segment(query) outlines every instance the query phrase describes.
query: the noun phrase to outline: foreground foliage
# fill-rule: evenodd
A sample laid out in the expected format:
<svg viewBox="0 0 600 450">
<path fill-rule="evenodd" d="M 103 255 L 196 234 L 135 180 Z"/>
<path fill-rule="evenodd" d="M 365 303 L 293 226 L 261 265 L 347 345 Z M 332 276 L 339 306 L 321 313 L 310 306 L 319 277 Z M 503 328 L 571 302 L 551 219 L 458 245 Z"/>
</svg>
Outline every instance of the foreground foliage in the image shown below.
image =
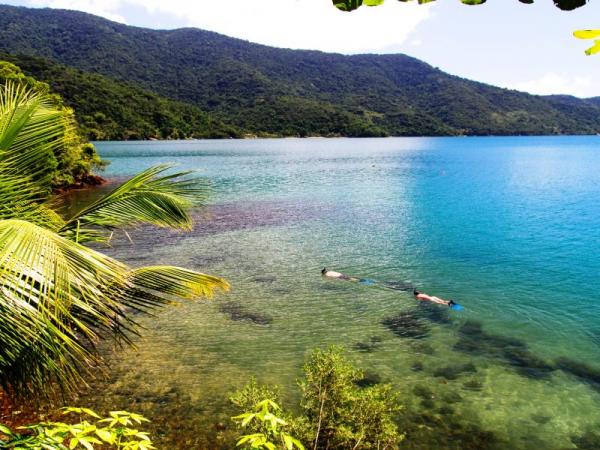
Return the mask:
<svg viewBox="0 0 600 450">
<path fill-rule="evenodd" d="M 256 404 L 252 411 L 244 413 L 233 418 L 234 421 L 239 422 L 241 428 L 254 428 L 254 432 L 239 438 L 237 446 L 247 450 L 260 449 L 275 450 L 278 448 L 305 450 L 301 442 L 285 431 L 288 426 L 288 422 L 276 415 L 282 410 L 277 403 L 269 399 L 264 399 Z"/>
<path fill-rule="evenodd" d="M 138 326 L 131 316 L 133 311 L 146 312 L 179 299 L 210 296 L 215 289 L 227 289 L 227 283 L 221 279 L 179 267 L 161 266 L 133 268 L 82 245 L 87 242 L 108 242 L 116 229 L 143 223 L 185 230 L 193 226 L 189 210 L 204 203 L 207 195 L 207 183 L 190 177 L 189 173 L 167 173 L 169 166 L 148 169 L 71 217 L 63 218 L 52 207 L 49 196 L 54 170 L 46 164 L 53 153 L 62 146 L 68 124 L 63 113 L 46 94 L 30 90 L 21 84 L 8 83 L 0 88 L 0 211 L 0 361 L 0 386 L 7 392 L 22 396 L 38 397 L 51 394 L 54 385 L 64 391 L 77 390 L 84 382 L 84 374 L 102 364 L 95 347 L 104 338 L 113 338 L 120 342 L 129 343 L 132 335 L 138 332 Z"/>
<path fill-rule="evenodd" d="M 356 9 L 363 5 L 368 6 L 378 6 L 384 3 L 384 0 L 332 0 L 333 4 L 339 9 L 345 11 L 351 11 Z M 589 0 L 553 0 L 555 5 L 560 9 L 569 11 L 585 5 Z M 458 0 L 465 5 L 483 5 L 488 0 Z M 437 0 L 417 0 L 419 4 L 428 4 Z M 530 4 L 534 3 L 534 0 L 516 0 L 519 2 L 525 4 Z M 399 0 L 397 1 L 406 2 L 413 1 L 415 0 Z"/>
<path fill-rule="evenodd" d="M 600 30 L 579 30 L 574 32 L 574 36 L 580 39 L 593 39 L 593 46 L 587 49 L 585 52 L 588 55 L 592 55 L 600 52 Z"/>
<path fill-rule="evenodd" d="M 52 422 L 44 422 L 19 428 L 14 430 L 0 424 L 0 448 L 10 449 L 53 450 L 92 450 L 96 448 L 120 450 L 150 450 L 155 448 L 146 432 L 137 429 L 136 427 L 149 420 L 140 415 L 123 411 L 113 411 L 105 418 L 100 417 L 96 412 L 86 408 L 65 408 L 63 414 L 68 415 L 77 415 L 81 419 L 76 423 Z"/>
<path fill-rule="evenodd" d="M 316 350 L 311 353 L 304 367 L 304 378 L 298 382 L 302 394 L 300 408 L 302 413 L 299 417 L 282 413 L 277 405 L 279 398 L 278 392 L 266 386 L 261 386 L 253 379 L 241 390 L 235 393 L 231 398 L 232 403 L 245 413 L 233 419 L 238 421 L 243 420 L 242 424 L 250 434 L 243 436 L 240 440 L 246 438 L 241 444 L 248 443 L 254 439 L 261 443 L 268 442 L 275 443 L 274 434 L 269 432 L 262 420 L 256 420 L 257 411 L 261 411 L 277 423 L 286 426 L 286 432 L 315 449 L 396 449 L 404 436 L 398 432 L 394 416 L 401 410 L 398 394 L 394 393 L 388 384 L 360 387 L 365 374 L 348 361 L 339 347 L 332 347 L 326 350 Z M 275 409 L 276 416 L 268 410 L 269 405 Z M 286 446 L 276 446 L 272 448 L 289 448 L 289 440 Z"/>
<path fill-rule="evenodd" d="M 93 145 L 86 140 L 76 120 L 74 110 L 65 105 L 62 98 L 57 94 L 51 94 L 49 85 L 24 74 L 18 66 L 0 59 L 0 86 L 9 81 L 45 96 L 55 109 L 61 113 L 63 121 L 63 133 L 52 152 L 47 154 L 47 160 L 43 162 L 46 167 L 54 169 L 51 175 L 51 184 L 53 188 L 70 186 L 79 183 L 94 183 L 93 171 L 104 167 L 106 163 L 98 155 Z"/>
</svg>

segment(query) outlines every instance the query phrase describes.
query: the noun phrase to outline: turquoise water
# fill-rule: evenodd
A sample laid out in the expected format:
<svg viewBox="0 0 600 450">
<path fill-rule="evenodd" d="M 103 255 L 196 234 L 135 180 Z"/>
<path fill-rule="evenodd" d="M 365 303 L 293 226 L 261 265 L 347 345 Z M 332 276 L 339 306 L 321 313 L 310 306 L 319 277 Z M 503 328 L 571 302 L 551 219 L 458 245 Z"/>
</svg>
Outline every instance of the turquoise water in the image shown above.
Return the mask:
<svg viewBox="0 0 600 450">
<path fill-rule="evenodd" d="M 227 278 L 233 291 L 212 301 L 202 301 L 159 312 L 156 317 L 139 319 L 146 328 L 137 352 L 119 351 L 109 356 L 114 372 L 109 381 L 95 383 L 86 398 L 101 408 L 124 407 L 142 412 L 152 419 L 161 448 L 231 448 L 226 395 L 255 374 L 260 381 L 280 384 L 291 405 L 297 395 L 294 385 L 308 350 L 333 343 L 344 345 L 355 363 L 401 390 L 404 406 L 402 427 L 408 433 L 402 448 L 514 448 L 533 449 L 596 448 L 600 421 L 600 330 L 598 294 L 600 290 L 600 137 L 298 139 L 117 143 L 97 143 L 101 155 L 111 161 L 107 177 L 126 177 L 154 164 L 172 161 L 184 169 L 196 169 L 213 183 L 212 205 L 198 214 L 199 224 L 190 235 L 143 229 L 132 232 L 133 243 L 121 239 L 107 252 L 134 265 L 161 263 L 182 265 Z M 398 282 L 461 303 L 467 310 L 458 313 L 417 304 L 408 292 L 322 279 L 319 272 L 323 266 L 352 275 Z"/>
</svg>

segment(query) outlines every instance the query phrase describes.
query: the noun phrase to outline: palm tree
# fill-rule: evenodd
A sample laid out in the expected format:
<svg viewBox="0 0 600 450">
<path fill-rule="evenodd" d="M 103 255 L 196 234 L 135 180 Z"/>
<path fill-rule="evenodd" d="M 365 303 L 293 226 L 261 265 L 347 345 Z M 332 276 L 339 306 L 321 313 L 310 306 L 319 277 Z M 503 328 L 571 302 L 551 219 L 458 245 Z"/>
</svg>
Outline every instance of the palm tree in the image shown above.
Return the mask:
<svg viewBox="0 0 600 450">
<path fill-rule="evenodd" d="M 125 225 L 146 223 L 168 228 L 191 229 L 190 209 L 203 203 L 207 196 L 207 185 L 185 173 L 171 173 L 168 166 L 159 166 L 146 170 L 70 218 L 63 218 L 53 209 L 50 200 L 51 154 L 59 149 L 69 124 L 47 96 L 9 82 L 0 88 L 0 384 L 4 391 L 23 396 L 38 396 L 54 390 L 73 391 L 81 385 L 87 372 L 101 362 L 95 347 L 100 341 L 109 337 L 127 343 L 140 328 L 131 317 L 132 310 L 145 312 L 179 299 L 190 299 L 200 296 L 211 296 L 216 289 L 228 290 L 228 284 L 222 279 L 178 267 L 162 266 L 132 268 L 84 245 L 85 243 L 107 241 L 114 230 Z"/>
</svg>

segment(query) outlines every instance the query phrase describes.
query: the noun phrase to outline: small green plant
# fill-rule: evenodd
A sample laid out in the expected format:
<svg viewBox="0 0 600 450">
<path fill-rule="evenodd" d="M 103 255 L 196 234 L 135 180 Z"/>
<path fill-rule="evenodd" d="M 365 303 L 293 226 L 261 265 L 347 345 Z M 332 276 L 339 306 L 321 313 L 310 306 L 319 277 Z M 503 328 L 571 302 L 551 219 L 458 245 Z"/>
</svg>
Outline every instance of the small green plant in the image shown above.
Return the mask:
<svg viewBox="0 0 600 450">
<path fill-rule="evenodd" d="M 279 431 L 295 436 L 315 450 L 397 449 L 404 436 L 398 431 L 395 416 L 401 409 L 398 396 L 387 383 L 368 387 L 360 387 L 365 374 L 349 362 L 340 347 L 331 347 L 325 350 L 318 349 L 312 352 L 304 367 L 304 378 L 298 382 L 302 395 L 300 405 L 302 414 L 296 417 L 282 412 L 273 399 L 279 399 L 278 392 L 269 386 L 259 385 L 254 378 L 243 388 L 230 397 L 231 402 L 241 411 L 253 411 L 234 417 L 248 433 L 238 440 L 238 445 L 246 449 L 265 449 L 292 448 Z"/>
<path fill-rule="evenodd" d="M 288 425 L 286 421 L 276 415 L 281 413 L 281 408 L 273 400 L 265 399 L 256 404 L 252 411 L 231 418 L 235 421 L 243 428 L 248 428 L 257 432 L 241 436 L 237 442 L 237 447 L 241 447 L 244 449 L 263 449 L 272 450 L 281 449 L 292 450 L 296 448 L 299 450 L 305 450 L 301 442 L 286 432 L 285 429 Z"/>
<path fill-rule="evenodd" d="M 398 432 L 394 419 L 394 414 L 401 410 L 398 394 L 393 392 L 391 386 L 385 384 L 362 388 L 357 383 L 364 378 L 364 373 L 352 365 L 344 355 L 342 348 L 333 346 L 325 350 L 317 349 L 312 352 L 304 367 L 305 378 L 300 383 L 302 394 L 301 404 L 308 425 L 307 434 L 312 437 L 311 441 L 314 449 L 395 449 L 404 436 Z"/>
<path fill-rule="evenodd" d="M 102 418 L 95 412 L 86 408 L 64 408 L 63 415 L 79 415 L 79 423 L 72 424 L 60 422 L 44 422 L 18 428 L 19 432 L 14 431 L 0 424 L 0 448 L 20 450 L 92 450 L 96 449 L 133 450 L 150 450 L 154 448 L 148 434 L 133 427 L 149 421 L 141 415 L 124 411 L 116 411 L 110 412 L 108 417 Z"/>
</svg>

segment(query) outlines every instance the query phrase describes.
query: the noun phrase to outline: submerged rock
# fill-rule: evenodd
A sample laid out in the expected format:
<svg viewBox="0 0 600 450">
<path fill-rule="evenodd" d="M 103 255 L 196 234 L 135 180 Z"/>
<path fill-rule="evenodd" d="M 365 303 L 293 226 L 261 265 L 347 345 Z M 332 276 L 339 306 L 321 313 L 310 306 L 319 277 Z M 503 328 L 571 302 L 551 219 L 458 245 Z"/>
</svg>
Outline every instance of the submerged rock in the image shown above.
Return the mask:
<svg viewBox="0 0 600 450">
<path fill-rule="evenodd" d="M 381 383 L 381 378 L 379 374 L 367 371 L 363 373 L 363 377 L 355 382 L 356 385 L 363 388 L 370 387 Z"/>
<path fill-rule="evenodd" d="M 273 321 L 272 317 L 267 315 L 250 311 L 240 304 L 235 302 L 229 302 L 227 303 L 221 303 L 219 307 L 220 311 L 230 316 L 231 320 L 236 321 L 247 321 L 259 325 L 270 325 Z"/>
<path fill-rule="evenodd" d="M 535 414 L 531 416 L 531 418 L 534 422 L 538 424 L 543 425 L 549 422 L 552 418 L 553 417 L 541 414 Z"/>
<path fill-rule="evenodd" d="M 461 364 L 451 365 L 439 368 L 434 371 L 433 374 L 434 377 L 442 377 L 448 380 L 455 380 L 464 373 L 474 373 L 478 370 L 475 365 L 471 363 Z"/>
<path fill-rule="evenodd" d="M 463 383 L 463 388 L 467 390 L 474 391 L 481 391 L 483 388 L 483 382 L 474 378 Z"/>
<path fill-rule="evenodd" d="M 378 336 L 373 336 L 367 341 L 357 342 L 353 345 L 353 349 L 358 351 L 367 353 L 371 353 L 375 351 L 381 346 L 382 338 Z"/>
<path fill-rule="evenodd" d="M 600 434 L 595 432 L 588 431 L 584 434 L 580 436 L 572 436 L 571 441 L 576 445 L 578 449 L 587 450 L 596 450 L 600 449 Z"/>
<path fill-rule="evenodd" d="M 473 321 L 467 321 L 459 330 L 459 340 L 454 346 L 455 350 L 468 354 L 482 356 L 497 359 L 507 364 L 515 370 L 520 375 L 535 379 L 548 378 L 556 367 L 536 355 L 529 350 L 525 342 L 514 338 L 485 332 L 482 327 L 481 323 Z"/>
<path fill-rule="evenodd" d="M 434 393 L 429 387 L 421 385 L 416 385 L 413 389 L 414 394 L 423 399 L 432 399 L 436 398 Z"/>
<path fill-rule="evenodd" d="M 449 312 L 449 308 L 427 302 L 419 302 L 417 311 L 419 316 L 422 317 L 430 322 L 438 324 L 445 325 L 452 323 L 452 321 Z"/>
<path fill-rule="evenodd" d="M 398 337 L 416 339 L 421 339 L 427 337 L 429 334 L 430 328 L 426 325 L 417 317 L 413 314 L 409 312 L 402 312 L 398 314 L 384 319 L 380 322 Z"/>
<path fill-rule="evenodd" d="M 431 409 L 435 408 L 435 402 L 432 400 L 434 399 L 423 399 L 421 402 L 421 406 L 426 409 Z"/>
<path fill-rule="evenodd" d="M 451 415 L 455 413 L 455 409 L 450 406 L 443 406 L 438 409 L 438 413 L 444 415 Z"/>
<path fill-rule="evenodd" d="M 402 444 L 402 449 L 414 450 L 431 449 L 466 450 L 497 450 L 509 448 L 495 433 L 484 429 L 458 414 L 452 408 L 442 407 L 438 411 L 423 411 L 416 415 L 407 417 L 407 421 L 401 424 L 401 429 L 406 433 L 406 437 Z"/>
<path fill-rule="evenodd" d="M 419 372 L 424 370 L 424 366 L 422 362 L 421 361 L 417 361 L 411 365 L 411 370 L 415 372 Z"/>
<path fill-rule="evenodd" d="M 410 292 L 412 293 L 415 288 L 413 285 L 407 282 L 401 281 L 388 281 L 380 283 L 383 284 L 381 285 L 389 289 L 396 290 L 404 292 Z"/>
<path fill-rule="evenodd" d="M 275 282 L 276 281 L 276 277 L 271 275 L 265 275 L 261 276 L 257 276 L 250 279 L 250 281 L 258 283 L 270 284 Z"/>
<path fill-rule="evenodd" d="M 461 395 L 457 392 L 447 392 L 443 397 L 443 402 L 446 403 L 452 404 L 462 402 L 463 399 Z"/>
<path fill-rule="evenodd" d="M 427 342 L 423 341 L 417 341 L 412 344 L 411 345 L 411 350 L 415 353 L 423 355 L 433 355 L 435 352 L 435 350 L 431 344 Z"/>
<path fill-rule="evenodd" d="M 584 363 L 565 357 L 560 357 L 555 361 L 556 367 L 566 373 L 574 376 L 583 382 L 600 391 L 600 369 Z"/>
</svg>

